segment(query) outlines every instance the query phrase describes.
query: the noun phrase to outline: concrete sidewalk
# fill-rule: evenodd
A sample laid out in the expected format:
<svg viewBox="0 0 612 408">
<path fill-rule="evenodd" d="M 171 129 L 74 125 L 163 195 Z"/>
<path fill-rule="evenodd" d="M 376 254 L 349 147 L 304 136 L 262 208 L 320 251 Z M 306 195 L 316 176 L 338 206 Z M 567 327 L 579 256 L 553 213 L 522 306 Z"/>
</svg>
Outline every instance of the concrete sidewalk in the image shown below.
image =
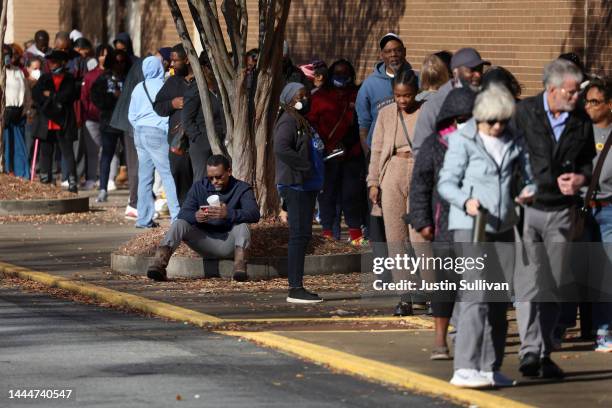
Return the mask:
<svg viewBox="0 0 612 408">
<path fill-rule="evenodd" d="M 320 305 L 302 306 L 290 305 L 285 302 L 286 284 L 283 280 L 242 284 L 218 280 L 155 283 L 143 278 L 119 276 L 109 270 L 109 253 L 140 231 L 128 225 L 32 225 L 22 224 L 0 224 L 0 261 L 66 278 L 80 281 L 207 314 L 226 321 L 238 320 L 252 323 L 239 326 L 231 334 L 245 337 L 343 371 L 375 380 L 443 396 L 479 406 L 520 405 L 549 406 L 588 404 L 595 406 L 612 406 L 612 354 L 604 355 L 593 352 L 591 343 L 576 341 L 565 343 L 562 351 L 554 353 L 553 358 L 567 373 L 567 379 L 562 382 L 535 380 L 523 381 L 515 388 L 482 392 L 460 391 L 448 384 L 452 371 L 452 362 L 430 362 L 429 355 L 433 341 L 432 322 L 425 316 L 403 322 L 388 318 L 397 299 L 389 298 L 361 299 L 358 288 L 359 277 L 355 275 L 308 279 L 308 285 L 328 299 Z M 503 373 L 519 380 L 517 352 L 518 341 L 514 323 L 512 321 Z M 377 364 L 381 366 L 380 371 L 371 371 Z M 396 370 L 396 377 L 384 374 Z M 267 333 L 253 334 L 248 333 L 262 330 Z"/>
</svg>

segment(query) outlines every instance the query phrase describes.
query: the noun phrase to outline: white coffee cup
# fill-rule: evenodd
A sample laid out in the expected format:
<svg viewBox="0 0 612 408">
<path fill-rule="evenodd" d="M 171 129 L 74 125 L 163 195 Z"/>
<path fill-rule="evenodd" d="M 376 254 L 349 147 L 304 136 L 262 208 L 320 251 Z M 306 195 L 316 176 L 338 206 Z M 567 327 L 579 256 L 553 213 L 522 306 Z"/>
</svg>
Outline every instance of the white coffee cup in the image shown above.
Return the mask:
<svg viewBox="0 0 612 408">
<path fill-rule="evenodd" d="M 208 204 L 213 207 L 219 207 L 220 205 L 220 199 L 218 195 L 212 195 L 207 198 L 207 200 Z"/>
</svg>

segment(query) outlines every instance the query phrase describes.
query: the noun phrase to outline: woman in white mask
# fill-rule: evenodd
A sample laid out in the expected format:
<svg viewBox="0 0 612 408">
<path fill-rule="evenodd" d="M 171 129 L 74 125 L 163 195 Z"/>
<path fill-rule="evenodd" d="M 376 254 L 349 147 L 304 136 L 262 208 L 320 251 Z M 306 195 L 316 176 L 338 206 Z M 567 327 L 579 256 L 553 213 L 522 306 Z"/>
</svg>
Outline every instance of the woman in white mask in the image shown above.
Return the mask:
<svg viewBox="0 0 612 408">
<path fill-rule="evenodd" d="M 19 57 L 10 45 L 4 45 L 4 64 L 6 68 L 6 78 L 5 97 L 6 105 L 4 114 L 5 118 L 3 133 L 4 141 L 4 149 L 5 171 L 26 179 L 30 176 L 28 159 L 29 155 L 26 145 L 25 134 L 25 117 L 31 94 L 24 75 L 18 64 Z"/>
</svg>

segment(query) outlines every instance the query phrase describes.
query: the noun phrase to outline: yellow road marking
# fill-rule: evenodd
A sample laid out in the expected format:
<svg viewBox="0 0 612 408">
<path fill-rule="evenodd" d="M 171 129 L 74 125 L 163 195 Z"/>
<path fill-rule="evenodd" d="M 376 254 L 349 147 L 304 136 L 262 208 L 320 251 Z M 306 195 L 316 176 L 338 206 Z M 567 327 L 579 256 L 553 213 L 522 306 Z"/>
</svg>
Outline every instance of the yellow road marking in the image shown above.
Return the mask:
<svg viewBox="0 0 612 408">
<path fill-rule="evenodd" d="M 25 280 L 30 280 L 38 282 L 50 287 L 56 287 L 91 297 L 118 306 L 123 306 L 144 312 L 171 319 L 188 322 L 201 327 L 211 323 L 219 323 L 224 321 L 216 317 L 181 307 L 110 289 L 82 282 L 74 281 L 70 279 L 51 275 L 46 273 L 33 271 L 26 268 L 14 266 L 6 263 L 0 262 L 0 271 L 8 276 L 18 277 Z"/>
<path fill-rule="evenodd" d="M 268 332 L 230 332 L 218 332 L 226 335 L 244 338 L 265 346 L 289 353 L 342 372 L 362 377 L 375 382 L 384 383 L 426 394 L 443 397 L 483 408 L 528 408 L 532 406 L 480 391 L 463 389 L 452 386 L 448 382 L 403 368 L 361 357 L 322 346 Z"/>
</svg>

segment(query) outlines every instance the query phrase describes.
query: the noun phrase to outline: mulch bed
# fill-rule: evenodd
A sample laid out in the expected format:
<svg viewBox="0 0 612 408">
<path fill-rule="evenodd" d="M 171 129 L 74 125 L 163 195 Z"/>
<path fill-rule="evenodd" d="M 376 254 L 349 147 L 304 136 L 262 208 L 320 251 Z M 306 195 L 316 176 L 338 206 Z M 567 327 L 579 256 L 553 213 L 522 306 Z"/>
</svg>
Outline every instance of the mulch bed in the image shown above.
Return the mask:
<svg viewBox="0 0 612 408">
<path fill-rule="evenodd" d="M 287 225 L 269 218 L 251 226 L 251 245 L 249 252 L 249 257 L 287 257 L 289 233 Z M 169 228 L 155 228 L 138 235 L 118 249 L 117 253 L 121 255 L 138 256 L 153 256 L 156 248 Z M 307 255 L 323 255 L 340 254 L 359 253 L 360 249 L 354 247 L 347 242 L 331 240 L 313 233 L 313 237 L 307 249 Z M 198 258 L 201 257 L 189 248 L 186 244 L 182 243 L 176 251 L 175 256 Z"/>
<path fill-rule="evenodd" d="M 0 225 L 6 224 L 25 223 L 34 225 L 51 224 L 57 224 L 59 225 L 72 224 L 103 225 L 107 224 L 118 225 L 133 225 L 134 221 L 128 220 L 124 218 L 124 207 L 113 207 L 109 206 L 101 207 L 95 207 L 91 206 L 89 212 L 58 214 L 24 215 L 20 215 L 0 216 Z"/>
<path fill-rule="evenodd" d="M 0 174 L 0 200 L 28 200 L 51 199 L 59 199 L 78 198 L 77 194 L 71 193 L 53 185 L 36 182 L 32 182 L 7 174 Z"/>
</svg>

